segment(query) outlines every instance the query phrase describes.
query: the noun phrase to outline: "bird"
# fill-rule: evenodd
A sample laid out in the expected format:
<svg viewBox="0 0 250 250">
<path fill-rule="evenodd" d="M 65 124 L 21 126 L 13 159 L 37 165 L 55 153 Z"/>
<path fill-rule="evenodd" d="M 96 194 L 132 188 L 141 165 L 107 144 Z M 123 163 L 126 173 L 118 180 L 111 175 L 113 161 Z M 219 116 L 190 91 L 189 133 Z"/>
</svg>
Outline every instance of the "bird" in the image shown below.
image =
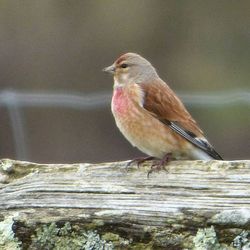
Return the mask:
<svg viewBox="0 0 250 250">
<path fill-rule="evenodd" d="M 113 94 L 111 104 L 111 109 L 117 126 L 126 139 L 134 146 L 148 156 L 134 159 L 130 163 L 135 162 L 139 165 L 143 162 L 149 160 L 158 160 L 158 163 L 152 164 L 158 168 L 162 167 L 171 160 L 223 160 L 206 138 L 202 130 L 185 107 L 183 103 L 167 83 L 162 80 L 153 66 L 148 60 L 138 54 L 129 52 L 118 57 L 111 66 L 105 68 L 102 70 L 112 74 L 114 79 Z"/>
</svg>

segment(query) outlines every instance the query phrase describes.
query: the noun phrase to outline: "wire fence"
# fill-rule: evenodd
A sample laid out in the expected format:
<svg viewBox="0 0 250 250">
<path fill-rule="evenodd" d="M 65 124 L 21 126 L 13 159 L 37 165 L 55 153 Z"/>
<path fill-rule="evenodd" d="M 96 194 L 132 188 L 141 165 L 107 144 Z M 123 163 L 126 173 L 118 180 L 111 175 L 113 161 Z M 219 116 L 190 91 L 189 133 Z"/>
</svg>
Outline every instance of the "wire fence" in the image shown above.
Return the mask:
<svg viewBox="0 0 250 250">
<path fill-rule="evenodd" d="M 4 107 L 7 109 L 10 120 L 16 154 L 18 159 L 26 159 L 28 155 L 28 152 L 26 139 L 27 137 L 25 129 L 25 117 L 23 113 L 23 108 L 36 107 L 54 107 L 67 108 L 79 110 L 86 110 L 106 108 L 110 104 L 111 96 L 111 92 L 104 92 L 84 94 L 74 93 L 52 92 L 29 92 L 9 90 L 0 91 L 0 107 Z M 199 93 L 193 94 L 183 93 L 179 93 L 179 95 L 186 105 L 190 107 L 200 108 L 215 107 L 225 107 L 239 105 L 245 105 L 250 106 L 250 91 L 235 90 L 237 91 L 229 91 L 221 93 Z"/>
</svg>

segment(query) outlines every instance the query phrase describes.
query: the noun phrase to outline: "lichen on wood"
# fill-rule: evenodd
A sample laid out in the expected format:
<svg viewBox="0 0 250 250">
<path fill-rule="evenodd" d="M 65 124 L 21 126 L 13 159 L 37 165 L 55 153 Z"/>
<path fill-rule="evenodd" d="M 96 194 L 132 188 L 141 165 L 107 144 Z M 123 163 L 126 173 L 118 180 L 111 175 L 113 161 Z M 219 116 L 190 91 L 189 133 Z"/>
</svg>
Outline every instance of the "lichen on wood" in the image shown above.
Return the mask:
<svg viewBox="0 0 250 250">
<path fill-rule="evenodd" d="M 41 164 L 3 159 L 0 163 L 0 213 L 1 223 L 11 216 L 14 241 L 15 240 L 27 248 L 39 243 L 38 236 L 45 236 L 49 229 L 58 234 L 51 239 L 52 249 L 61 242 L 69 241 L 81 245 L 89 235 L 99 243 L 117 249 L 202 249 L 203 244 L 214 242 L 216 247 L 226 249 L 238 249 L 233 244 L 234 240 L 243 232 L 249 232 L 250 228 L 250 161 L 175 161 L 168 164 L 167 171 L 153 172 L 148 179 L 147 174 L 150 168 L 150 162 L 138 168 L 134 165 L 126 169 L 126 162 L 120 162 L 93 164 Z M 209 232 L 214 236 L 215 241 L 202 240 L 202 235 L 208 236 Z M 236 243 L 242 247 L 250 242 L 246 238 L 244 243 Z M 68 235 L 61 234 L 66 231 Z M 0 243 L 2 237 L 0 232 Z"/>
<path fill-rule="evenodd" d="M 0 249 L 5 250 L 11 249 L 12 250 L 19 250 L 22 243 L 18 241 L 18 240 L 15 236 L 14 232 L 13 231 L 13 226 L 14 222 L 13 217 L 15 215 L 5 217 L 0 223 Z"/>
</svg>

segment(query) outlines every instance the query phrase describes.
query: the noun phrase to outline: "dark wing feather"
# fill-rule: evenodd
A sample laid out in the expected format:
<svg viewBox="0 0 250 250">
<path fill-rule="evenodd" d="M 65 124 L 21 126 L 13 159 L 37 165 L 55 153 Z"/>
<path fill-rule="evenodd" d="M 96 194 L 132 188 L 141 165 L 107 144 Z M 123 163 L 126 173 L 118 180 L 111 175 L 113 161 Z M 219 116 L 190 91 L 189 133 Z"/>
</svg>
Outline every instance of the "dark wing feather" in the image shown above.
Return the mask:
<svg viewBox="0 0 250 250">
<path fill-rule="evenodd" d="M 185 130 L 178 125 L 178 123 L 169 121 L 167 120 L 163 120 L 159 119 L 160 121 L 169 127 L 178 134 L 185 138 L 187 140 L 198 148 L 205 152 L 213 158 L 219 160 L 223 160 L 222 158 L 213 148 L 207 141 L 197 137 L 192 132 L 188 131 Z"/>
</svg>

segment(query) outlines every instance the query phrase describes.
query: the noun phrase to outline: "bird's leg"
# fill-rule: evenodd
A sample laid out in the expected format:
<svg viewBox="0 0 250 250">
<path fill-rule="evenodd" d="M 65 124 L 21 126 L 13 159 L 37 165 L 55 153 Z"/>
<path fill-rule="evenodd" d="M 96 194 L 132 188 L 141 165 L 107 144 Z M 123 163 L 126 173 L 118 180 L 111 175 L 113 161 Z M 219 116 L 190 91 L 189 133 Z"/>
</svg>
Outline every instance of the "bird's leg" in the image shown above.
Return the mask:
<svg viewBox="0 0 250 250">
<path fill-rule="evenodd" d="M 156 170 L 156 171 L 163 170 L 167 171 L 167 169 L 165 167 L 166 164 L 171 161 L 172 155 L 172 153 L 166 153 L 164 157 L 160 160 L 153 163 L 150 170 L 148 172 L 147 176 L 149 179 L 149 176 L 152 172 Z"/>
<path fill-rule="evenodd" d="M 152 156 L 146 156 L 148 157 L 144 157 L 136 158 L 130 161 L 126 164 L 126 168 L 127 168 L 133 164 L 135 163 L 137 166 L 138 167 L 143 163 L 150 160 L 155 160 L 156 158 Z"/>
</svg>

